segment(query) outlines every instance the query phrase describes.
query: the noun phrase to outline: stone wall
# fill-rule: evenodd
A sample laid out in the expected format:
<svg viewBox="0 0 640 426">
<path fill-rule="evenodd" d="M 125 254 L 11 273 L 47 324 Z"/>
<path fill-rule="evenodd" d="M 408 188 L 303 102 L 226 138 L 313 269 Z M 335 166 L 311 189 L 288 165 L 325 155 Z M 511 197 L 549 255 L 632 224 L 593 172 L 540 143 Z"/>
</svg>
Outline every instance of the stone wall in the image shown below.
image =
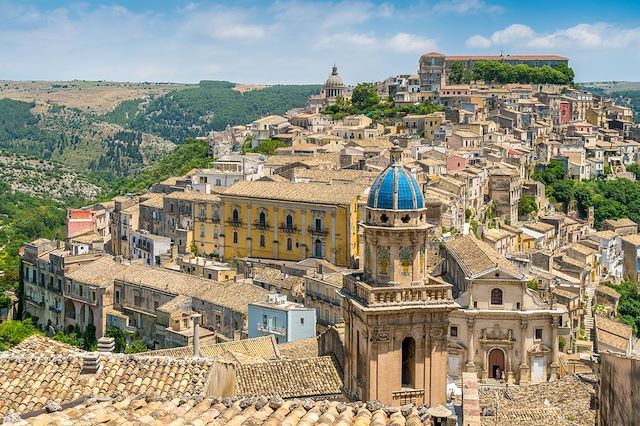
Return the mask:
<svg viewBox="0 0 640 426">
<path fill-rule="evenodd" d="M 601 361 L 599 399 L 598 425 L 602 426 L 625 425 L 640 425 L 640 358 L 634 358 L 616 354 L 606 353 L 601 355 Z"/>
</svg>

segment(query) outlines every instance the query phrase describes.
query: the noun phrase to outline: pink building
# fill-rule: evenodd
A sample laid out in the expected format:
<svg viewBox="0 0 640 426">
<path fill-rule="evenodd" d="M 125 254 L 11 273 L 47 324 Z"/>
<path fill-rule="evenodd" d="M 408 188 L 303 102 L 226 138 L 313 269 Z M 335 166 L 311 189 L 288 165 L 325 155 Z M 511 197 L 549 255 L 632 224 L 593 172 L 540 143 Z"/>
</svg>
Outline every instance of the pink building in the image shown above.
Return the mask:
<svg viewBox="0 0 640 426">
<path fill-rule="evenodd" d="M 461 156 L 457 155 L 453 155 L 448 157 L 446 163 L 447 171 L 450 172 L 461 170 L 465 169 L 468 164 L 468 160 Z"/>
<path fill-rule="evenodd" d="M 96 212 L 91 209 L 74 209 L 68 208 L 67 211 L 66 229 L 68 238 L 74 237 L 95 231 L 97 221 Z"/>
</svg>

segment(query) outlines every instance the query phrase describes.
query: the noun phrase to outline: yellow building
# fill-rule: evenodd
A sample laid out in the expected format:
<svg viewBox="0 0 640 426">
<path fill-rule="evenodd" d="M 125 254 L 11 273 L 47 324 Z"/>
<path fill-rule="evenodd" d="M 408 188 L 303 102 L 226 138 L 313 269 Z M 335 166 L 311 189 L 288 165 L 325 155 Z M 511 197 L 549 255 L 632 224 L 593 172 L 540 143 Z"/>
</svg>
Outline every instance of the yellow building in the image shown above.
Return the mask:
<svg viewBox="0 0 640 426">
<path fill-rule="evenodd" d="M 193 197 L 193 213 L 194 221 L 192 243 L 192 247 L 198 255 L 207 255 L 220 256 L 221 254 L 219 239 L 221 232 L 221 215 L 222 209 L 220 196 L 216 194 L 195 193 L 198 195 Z"/>
<path fill-rule="evenodd" d="M 368 186 L 362 184 L 332 185 L 317 183 L 303 183 L 256 181 L 252 182 L 242 181 L 236 183 L 220 195 L 225 210 L 221 218 L 220 245 L 226 259 L 237 257 L 253 257 L 297 261 L 310 257 L 323 258 L 339 266 L 352 266 L 359 255 L 358 232 L 358 200 Z"/>
</svg>

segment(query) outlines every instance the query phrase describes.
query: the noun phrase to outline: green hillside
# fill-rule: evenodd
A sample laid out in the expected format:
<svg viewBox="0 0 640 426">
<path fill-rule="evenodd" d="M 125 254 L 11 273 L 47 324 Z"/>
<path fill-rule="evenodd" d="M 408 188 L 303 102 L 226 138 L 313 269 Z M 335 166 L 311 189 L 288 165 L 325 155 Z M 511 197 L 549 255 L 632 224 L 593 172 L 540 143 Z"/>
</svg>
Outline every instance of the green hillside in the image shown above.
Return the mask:
<svg viewBox="0 0 640 426">
<path fill-rule="evenodd" d="M 172 92 L 154 98 L 147 102 L 140 100 L 132 100 L 123 102 L 111 112 L 102 116 L 103 120 L 135 130 L 154 134 L 178 143 L 185 138 L 203 135 L 214 130 L 222 130 L 228 125 L 246 124 L 262 116 L 270 114 L 282 114 L 290 109 L 306 106 L 311 95 L 318 94 L 321 87 L 317 85 L 280 85 L 241 93 L 233 89 L 236 84 L 223 81 L 202 81 L 199 85 Z"/>
</svg>

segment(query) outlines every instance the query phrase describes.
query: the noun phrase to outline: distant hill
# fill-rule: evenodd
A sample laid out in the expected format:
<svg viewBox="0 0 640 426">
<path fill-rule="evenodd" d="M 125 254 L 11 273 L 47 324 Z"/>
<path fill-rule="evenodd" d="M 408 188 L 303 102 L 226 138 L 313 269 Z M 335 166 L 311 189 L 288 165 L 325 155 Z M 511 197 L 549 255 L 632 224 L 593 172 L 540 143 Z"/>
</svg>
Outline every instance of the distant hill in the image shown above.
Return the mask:
<svg viewBox="0 0 640 426">
<path fill-rule="evenodd" d="M 188 87 L 146 100 L 140 99 L 124 101 L 112 111 L 101 117 L 105 120 L 133 130 L 155 134 L 179 144 L 184 138 L 205 135 L 211 131 L 224 129 L 227 125 L 248 124 L 261 116 L 272 114 L 282 114 L 290 109 L 307 106 L 309 96 L 320 93 L 321 85 L 279 85 L 262 88 L 258 86 L 252 90 L 237 90 L 234 83 L 223 81 L 203 81 L 197 85 Z"/>
<path fill-rule="evenodd" d="M 598 82 L 580 83 L 579 86 L 585 90 L 607 97 L 613 98 L 617 104 L 628 106 L 633 110 L 635 122 L 640 123 L 640 82 L 612 81 L 610 82 Z"/>
<path fill-rule="evenodd" d="M 276 86 L 240 85 L 223 81 L 204 81 L 199 84 L 149 83 L 127 83 L 76 81 L 45 82 L 41 81 L 0 81 L 0 149 L 13 153 L 54 161 L 85 172 L 98 172 L 102 178 L 135 176 L 145 167 L 163 156 L 186 138 L 206 134 L 211 131 L 224 129 L 227 125 L 246 124 L 265 114 L 282 114 L 290 109 L 305 106 L 310 95 L 319 93 L 320 85 L 280 85 Z"/>
<path fill-rule="evenodd" d="M 63 164 L 78 168 L 84 172 L 89 171 L 108 172 L 116 176 L 126 176 L 137 173 L 145 165 L 159 158 L 174 147 L 172 143 L 157 136 L 125 129 L 120 126 L 102 121 L 92 114 L 86 113 L 78 109 L 52 104 L 40 104 L 4 98 L 0 100 L 0 148 L 10 153 L 23 154 L 47 160 L 56 160 Z"/>
</svg>

